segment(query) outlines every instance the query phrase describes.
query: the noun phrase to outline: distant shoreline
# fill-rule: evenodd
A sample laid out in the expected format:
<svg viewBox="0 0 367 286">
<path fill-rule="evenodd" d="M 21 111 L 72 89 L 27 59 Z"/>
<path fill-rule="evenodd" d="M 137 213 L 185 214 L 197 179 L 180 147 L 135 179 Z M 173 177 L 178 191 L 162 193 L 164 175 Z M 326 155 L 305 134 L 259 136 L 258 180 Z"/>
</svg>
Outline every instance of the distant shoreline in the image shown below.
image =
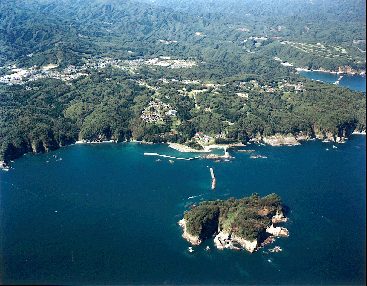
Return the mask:
<svg viewBox="0 0 367 286">
<path fill-rule="evenodd" d="M 338 144 L 343 143 L 349 138 L 344 138 L 336 137 L 336 141 L 329 137 L 323 138 L 315 137 L 299 136 L 295 136 L 275 134 L 271 136 L 259 138 L 254 138 L 250 139 L 248 144 L 244 144 L 240 142 L 229 144 L 214 144 L 203 146 L 204 150 L 197 150 L 183 144 L 168 142 L 164 142 L 156 143 L 144 141 L 134 140 L 125 141 L 109 140 L 94 141 L 82 140 L 78 140 L 73 143 L 61 147 L 66 147 L 72 145 L 93 144 L 121 143 L 134 143 L 150 145 L 157 144 L 164 144 L 168 147 L 182 153 L 211 153 L 213 149 L 223 149 L 225 153 L 224 157 L 229 156 L 226 154 L 228 149 L 240 147 L 244 147 L 253 143 L 258 144 L 271 146 L 275 147 L 282 146 L 288 146 L 286 147 L 301 145 L 300 141 L 308 141 L 319 140 L 323 142 L 338 143 Z M 8 171 L 10 167 L 9 163 L 4 161 L 0 161 L 0 170 Z M 360 135 L 365 136 L 367 131 L 363 130 L 364 131 L 353 131 L 350 135 Z M 32 152 L 28 152 L 21 155 L 27 154 Z"/>
<path fill-rule="evenodd" d="M 333 74 L 340 75 L 356 75 L 365 77 L 366 76 L 366 72 L 365 71 L 357 72 L 346 72 L 334 71 L 322 69 L 314 69 L 302 68 L 298 67 L 294 69 L 298 72 L 302 71 L 305 72 L 317 72 Z"/>
</svg>

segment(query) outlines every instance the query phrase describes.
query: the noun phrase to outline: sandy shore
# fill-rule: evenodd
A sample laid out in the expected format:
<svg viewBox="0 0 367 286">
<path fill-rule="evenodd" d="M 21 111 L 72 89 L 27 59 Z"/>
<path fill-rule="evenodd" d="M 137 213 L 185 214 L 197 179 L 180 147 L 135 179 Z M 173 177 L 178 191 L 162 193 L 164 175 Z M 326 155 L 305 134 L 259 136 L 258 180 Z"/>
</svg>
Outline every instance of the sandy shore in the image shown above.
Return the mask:
<svg viewBox="0 0 367 286">
<path fill-rule="evenodd" d="M 176 143 L 168 143 L 168 147 L 169 147 L 176 150 L 180 152 L 187 153 L 197 153 L 210 152 L 210 149 L 209 151 L 204 149 L 205 150 L 198 150 L 182 144 Z"/>
<path fill-rule="evenodd" d="M 203 146 L 204 150 L 208 150 L 206 151 L 209 152 L 213 149 L 222 149 L 226 151 L 230 146 L 231 145 L 223 144 L 213 144 L 211 145 Z"/>
<path fill-rule="evenodd" d="M 203 149 L 202 150 L 198 150 L 187 146 L 182 144 L 174 143 L 168 143 L 168 146 L 171 148 L 176 150 L 180 152 L 197 153 L 208 153 L 212 151 L 214 149 L 223 149 L 226 153 L 227 149 L 228 149 L 232 147 L 241 147 L 245 146 L 245 145 L 241 143 L 229 144 L 214 144 L 203 146 L 202 145 Z"/>
</svg>

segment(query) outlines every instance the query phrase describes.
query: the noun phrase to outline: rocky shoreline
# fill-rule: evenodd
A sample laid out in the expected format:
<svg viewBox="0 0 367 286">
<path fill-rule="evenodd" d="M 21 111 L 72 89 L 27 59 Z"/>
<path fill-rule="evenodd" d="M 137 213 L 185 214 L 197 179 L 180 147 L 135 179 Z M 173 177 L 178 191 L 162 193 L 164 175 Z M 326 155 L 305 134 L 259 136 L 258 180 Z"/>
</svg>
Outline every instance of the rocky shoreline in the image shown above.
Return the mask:
<svg viewBox="0 0 367 286">
<path fill-rule="evenodd" d="M 10 167 L 10 166 L 3 161 L 0 161 L 0 170 L 9 171 Z"/>
<path fill-rule="evenodd" d="M 269 136 L 258 136 L 250 140 L 251 141 L 257 143 L 264 143 L 271 146 L 295 146 L 300 145 L 302 141 L 319 140 L 326 142 L 341 143 L 345 143 L 348 139 L 350 135 L 366 135 L 366 130 L 361 131 L 355 130 L 351 132 L 345 130 L 340 134 L 336 135 L 330 132 L 322 132 L 316 129 L 313 135 L 302 132 L 295 135 L 293 134 L 277 134 Z"/>
<path fill-rule="evenodd" d="M 264 143 L 273 146 L 293 146 L 300 145 L 300 143 L 298 139 L 294 136 L 286 135 L 286 136 L 277 134 L 279 135 L 275 135 L 267 137 L 263 137 L 262 140 Z"/>
<path fill-rule="evenodd" d="M 339 67 L 338 71 L 334 71 L 321 68 L 317 69 L 302 68 L 298 67 L 294 69 L 298 72 L 300 71 L 309 72 L 321 72 L 325 73 L 336 74 L 341 75 L 339 74 L 358 75 L 364 76 L 366 75 L 366 71 L 364 70 L 354 70 L 351 68 L 347 66 L 345 67 Z"/>
<path fill-rule="evenodd" d="M 351 134 L 356 135 L 366 135 L 366 131 L 353 131 L 353 133 Z"/>
<path fill-rule="evenodd" d="M 224 231 L 220 231 L 215 237 L 214 240 L 214 244 L 218 250 L 228 249 L 239 250 L 244 249 L 251 253 L 255 251 L 257 251 L 256 250 L 258 246 L 258 242 L 256 239 L 251 241 L 252 240 L 247 240 L 235 235 L 229 233 Z"/>
<path fill-rule="evenodd" d="M 186 145 L 177 143 L 169 142 L 167 143 L 169 147 L 183 153 L 187 152 L 188 153 L 209 153 L 214 149 L 222 149 L 226 152 L 227 149 L 235 147 L 241 147 L 245 146 L 244 144 L 240 142 L 231 144 L 216 144 L 206 145 L 202 145 L 200 146 L 204 149 L 195 149 Z"/>
<path fill-rule="evenodd" d="M 277 212 L 272 218 L 272 224 L 266 228 L 267 238 L 263 240 L 257 239 L 250 240 L 239 236 L 233 233 L 218 229 L 217 233 L 213 240 L 215 247 L 219 250 L 227 249 L 238 250 L 245 250 L 251 253 L 255 252 L 260 248 L 266 245 L 274 242 L 276 237 L 289 237 L 289 232 L 287 228 L 273 225 L 287 222 L 288 219 L 284 216 L 282 212 Z M 177 223 L 181 226 L 183 232 L 182 237 L 192 245 L 195 246 L 200 245 L 202 241 L 199 237 L 191 234 L 187 231 L 187 224 L 184 218 Z"/>
<path fill-rule="evenodd" d="M 304 132 L 300 132 L 296 135 L 292 134 L 276 134 L 268 136 L 263 136 L 259 134 L 254 137 L 249 139 L 248 143 L 263 143 L 272 146 L 295 146 L 300 145 L 302 141 L 315 140 L 315 139 L 322 140 L 326 142 L 341 143 L 345 143 L 349 135 L 366 135 L 366 130 L 343 130 L 337 135 L 330 132 L 323 132 L 316 129 L 313 134 L 308 134 Z M 202 156 L 204 157 L 208 157 L 208 159 L 231 159 L 230 155 L 227 153 L 227 149 L 246 146 L 244 143 L 240 142 L 229 144 L 216 144 L 203 146 L 203 150 L 198 150 L 182 144 L 169 142 L 167 143 L 169 147 L 180 152 L 191 153 L 209 153 L 214 149 L 223 149 L 225 153 L 224 155 L 219 155 L 211 154 Z M 120 143 L 116 140 L 85 140 L 81 139 L 81 140 L 71 142 L 65 145 L 49 147 L 45 146 L 44 148 L 44 152 L 48 152 L 63 147 L 75 144 L 91 144 L 114 143 Z M 0 169 L 8 170 L 10 161 L 20 157 L 27 153 L 34 153 L 34 154 L 42 152 L 32 146 L 31 150 L 18 151 L 14 156 L 7 154 L 8 160 L 3 159 Z M 130 140 L 128 141 L 122 141 L 126 143 L 128 142 L 144 144 L 154 144 L 156 143 L 144 141 Z"/>
<path fill-rule="evenodd" d="M 101 140 L 95 141 L 83 140 L 79 140 L 74 143 L 76 144 L 95 144 L 110 143 L 117 143 L 117 141 L 115 140 Z"/>
<path fill-rule="evenodd" d="M 182 237 L 187 240 L 187 241 L 193 245 L 197 245 L 201 244 L 202 240 L 197 236 L 192 235 L 187 232 L 186 220 L 183 217 L 178 223 L 182 228 L 183 232 Z"/>
<path fill-rule="evenodd" d="M 178 222 L 183 232 L 182 237 L 193 246 L 199 245 L 206 239 L 212 237 L 216 248 L 220 250 L 226 249 L 239 250 L 245 250 L 251 253 L 255 252 L 260 248 L 275 241 L 276 237 L 288 237 L 289 233 L 288 229 L 278 224 L 287 223 L 288 219 L 284 214 L 278 200 L 270 201 L 274 198 L 275 194 L 262 198 L 256 197 L 254 201 L 249 205 L 247 210 L 243 210 L 245 213 L 254 211 L 262 220 L 266 218 L 266 223 L 254 220 L 254 217 L 250 214 L 249 221 L 245 223 L 245 228 L 240 231 L 239 226 L 241 226 L 243 217 L 241 217 L 240 221 L 236 221 L 236 216 L 230 215 L 230 223 L 226 223 L 227 216 L 232 211 L 228 206 L 223 209 L 214 209 L 209 206 L 217 203 L 215 202 L 205 202 L 185 213 L 184 218 Z M 241 212 L 241 204 L 236 203 L 232 198 L 227 202 L 233 205 L 235 213 Z M 246 206 L 253 196 L 248 198 L 244 198 Z M 219 205 L 223 202 L 226 204 L 225 201 L 217 201 Z M 191 233 L 189 229 L 193 230 L 195 234 Z M 240 233 L 247 233 L 247 235 L 241 235 Z M 257 225 L 254 229 L 252 224 Z M 273 201 L 276 209 L 274 210 Z M 254 204 L 257 205 L 253 210 Z M 252 230 L 256 232 L 251 234 Z M 260 202 L 263 198 L 264 202 Z"/>
</svg>

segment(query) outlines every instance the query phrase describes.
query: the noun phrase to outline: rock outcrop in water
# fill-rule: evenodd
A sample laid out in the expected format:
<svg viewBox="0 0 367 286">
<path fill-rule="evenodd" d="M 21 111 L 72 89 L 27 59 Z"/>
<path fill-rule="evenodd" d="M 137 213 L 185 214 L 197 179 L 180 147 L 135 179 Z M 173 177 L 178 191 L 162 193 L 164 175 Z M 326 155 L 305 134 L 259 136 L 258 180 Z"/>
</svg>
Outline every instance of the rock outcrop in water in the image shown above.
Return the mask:
<svg viewBox="0 0 367 286">
<path fill-rule="evenodd" d="M 263 142 L 272 146 L 289 146 L 300 145 L 300 144 L 295 136 L 291 134 L 287 135 L 284 135 L 279 134 L 275 135 L 267 137 L 263 137 Z"/>
<path fill-rule="evenodd" d="M 188 233 L 186 225 L 186 221 L 187 220 L 183 219 L 179 221 L 179 225 L 181 226 L 183 230 L 183 234 L 182 237 L 184 238 L 193 245 L 198 245 L 202 242 L 198 235 L 193 235 L 189 233 Z"/>
<path fill-rule="evenodd" d="M 284 215 L 286 207 L 283 205 L 279 196 L 275 194 L 271 194 L 261 198 L 258 194 L 253 194 L 252 196 L 239 199 L 232 198 L 227 200 L 208 201 L 203 202 L 196 206 L 185 212 L 184 217 L 179 223 L 183 230 L 183 237 L 193 245 L 198 245 L 203 241 L 210 238 L 214 238 L 214 244 L 219 249 L 230 249 L 239 250 L 243 249 L 252 252 L 256 251 L 270 236 L 281 236 L 285 237 L 289 235 L 287 228 L 275 226 L 280 223 L 284 223 L 288 220 Z"/>
</svg>

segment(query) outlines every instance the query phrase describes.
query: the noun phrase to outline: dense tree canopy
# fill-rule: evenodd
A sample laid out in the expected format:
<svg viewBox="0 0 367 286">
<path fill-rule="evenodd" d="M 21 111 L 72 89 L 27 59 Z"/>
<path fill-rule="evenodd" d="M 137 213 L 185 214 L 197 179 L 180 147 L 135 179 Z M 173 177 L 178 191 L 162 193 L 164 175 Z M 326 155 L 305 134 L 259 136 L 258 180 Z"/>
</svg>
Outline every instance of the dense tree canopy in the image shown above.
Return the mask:
<svg viewBox="0 0 367 286">
<path fill-rule="evenodd" d="M 113 139 L 119 141 L 134 139 L 156 142 L 174 141 L 200 147 L 192 140 L 197 131 L 216 138 L 217 142 L 247 141 L 253 137 L 304 132 L 311 136 L 320 133 L 330 133 L 335 136 L 348 135 L 354 130 L 366 130 L 365 95 L 342 88 L 302 79 L 293 68 L 281 65 L 279 61 L 288 61 L 297 66 L 335 70 L 340 66 L 362 71 L 365 67 L 365 9 L 358 1 L 312 1 L 278 1 L 262 0 L 253 5 L 252 1 L 217 1 L 212 5 L 206 1 L 185 1 L 173 6 L 170 0 L 162 0 L 151 3 L 133 1 L 107 0 L 102 1 L 4 0 L 0 3 L 0 77 L 11 73 L 14 66 L 26 68 L 54 63 L 60 72 L 71 65 L 79 67 L 89 61 L 94 62 L 106 58 L 122 60 L 140 60 L 163 56 L 193 61 L 197 64 L 189 68 L 168 68 L 164 66 L 140 66 L 135 69 L 123 69 L 110 66 L 83 69 L 84 75 L 70 81 L 48 78 L 44 78 L 18 85 L 0 85 L 0 159 L 8 161 L 30 151 L 38 152 L 50 150 L 74 142 L 79 139 L 94 140 Z M 142 113 L 153 102 L 161 102 L 176 112 L 173 116 L 167 115 L 167 110 L 160 110 L 159 120 L 152 122 L 142 119 Z M 283 86 L 302 83 L 302 88 L 298 90 Z M 188 9 L 195 4 L 196 10 Z"/>
</svg>

